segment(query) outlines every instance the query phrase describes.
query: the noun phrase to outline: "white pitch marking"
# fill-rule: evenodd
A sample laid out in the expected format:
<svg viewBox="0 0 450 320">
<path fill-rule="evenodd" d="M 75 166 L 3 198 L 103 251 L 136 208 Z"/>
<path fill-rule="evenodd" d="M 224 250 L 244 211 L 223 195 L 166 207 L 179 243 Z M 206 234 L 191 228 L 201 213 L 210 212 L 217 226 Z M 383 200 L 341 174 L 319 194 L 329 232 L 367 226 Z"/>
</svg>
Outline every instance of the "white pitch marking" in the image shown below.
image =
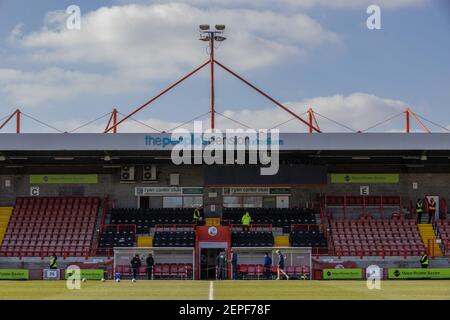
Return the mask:
<svg viewBox="0 0 450 320">
<path fill-rule="evenodd" d="M 214 282 L 212 281 L 210 281 L 209 290 L 209 300 L 214 300 Z"/>
</svg>

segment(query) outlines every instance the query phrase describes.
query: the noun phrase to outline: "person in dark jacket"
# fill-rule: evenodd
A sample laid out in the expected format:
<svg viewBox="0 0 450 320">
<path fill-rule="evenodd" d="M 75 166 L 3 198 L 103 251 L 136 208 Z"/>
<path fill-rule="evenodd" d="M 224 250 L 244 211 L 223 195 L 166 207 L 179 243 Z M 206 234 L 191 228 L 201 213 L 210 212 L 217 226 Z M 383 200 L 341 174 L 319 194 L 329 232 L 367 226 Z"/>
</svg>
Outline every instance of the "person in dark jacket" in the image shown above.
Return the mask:
<svg viewBox="0 0 450 320">
<path fill-rule="evenodd" d="M 285 279 L 289 280 L 289 277 L 285 271 L 284 272 L 285 266 L 285 258 L 283 254 L 282 254 L 280 250 L 277 250 L 276 253 L 278 254 L 279 262 L 278 260 L 277 276 L 277 280 L 280 280 L 280 274 L 282 274 L 287 278 Z"/>
<path fill-rule="evenodd" d="M 237 280 L 237 264 L 238 256 L 236 251 L 232 250 L 231 251 L 231 260 L 232 274 L 232 278 L 233 280 Z"/>
<path fill-rule="evenodd" d="M 146 259 L 146 270 L 148 278 L 148 280 L 152 280 L 153 270 L 154 263 L 154 259 L 151 253 L 150 253 Z"/>
<path fill-rule="evenodd" d="M 137 253 L 130 262 L 133 274 L 133 281 L 135 281 L 139 272 L 139 269 L 141 265 L 141 261 L 139 256 Z"/>
<path fill-rule="evenodd" d="M 263 267 L 264 265 L 264 275 L 267 280 L 268 280 L 271 278 L 272 272 L 272 260 L 268 253 L 265 253 L 264 258 Z"/>
<path fill-rule="evenodd" d="M 436 203 L 433 198 L 431 198 L 428 207 L 428 224 L 431 224 L 436 212 Z"/>
<path fill-rule="evenodd" d="M 227 258 L 224 251 L 222 251 L 217 257 L 216 265 L 217 267 L 217 276 L 218 280 L 224 280 L 226 277 L 226 270 Z"/>
</svg>

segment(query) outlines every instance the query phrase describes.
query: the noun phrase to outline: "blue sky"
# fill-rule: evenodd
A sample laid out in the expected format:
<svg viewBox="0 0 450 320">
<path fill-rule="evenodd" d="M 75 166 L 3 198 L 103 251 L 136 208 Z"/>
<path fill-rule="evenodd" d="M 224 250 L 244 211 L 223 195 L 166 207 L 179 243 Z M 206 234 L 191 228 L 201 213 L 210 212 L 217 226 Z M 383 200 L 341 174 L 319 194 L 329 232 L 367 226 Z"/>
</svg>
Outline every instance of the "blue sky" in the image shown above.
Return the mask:
<svg viewBox="0 0 450 320">
<path fill-rule="evenodd" d="M 450 7 L 445 0 L 395 0 L 389 1 L 347 0 L 304 0 L 254 1 L 234 0 L 126 1 L 0 0 L 0 118 L 20 107 L 23 111 L 65 131 L 69 131 L 84 123 L 108 112 L 116 105 L 122 113 L 128 113 L 178 78 L 208 59 L 205 45 L 197 40 L 199 23 L 226 23 L 228 38 L 217 51 L 217 59 L 301 114 L 309 107 L 356 130 L 362 130 L 410 106 L 419 114 L 446 126 L 450 125 Z M 268 128 L 292 118 L 222 71 L 217 70 L 216 110 L 252 127 Z M 154 127 L 166 130 L 209 110 L 208 71 L 205 70 L 135 117 Z M 65 29 L 66 8 L 74 3 L 82 9 L 81 31 Z M 382 30 L 369 30 L 366 26 L 368 4 L 380 4 Z M 52 131 L 24 118 L 24 132 Z M 399 118 L 385 126 L 378 127 L 378 131 L 401 130 L 403 121 Z M 293 120 L 279 128 L 285 131 L 305 131 L 304 126 Z M 79 132 L 101 131 L 107 118 L 84 128 Z M 318 121 L 325 131 L 339 131 L 343 130 L 322 118 Z M 146 127 L 130 122 L 121 131 L 147 131 Z M 219 116 L 219 125 L 224 128 L 234 124 Z M 14 130 L 9 125 L 3 132 Z M 441 130 L 430 125 L 430 130 Z"/>
</svg>

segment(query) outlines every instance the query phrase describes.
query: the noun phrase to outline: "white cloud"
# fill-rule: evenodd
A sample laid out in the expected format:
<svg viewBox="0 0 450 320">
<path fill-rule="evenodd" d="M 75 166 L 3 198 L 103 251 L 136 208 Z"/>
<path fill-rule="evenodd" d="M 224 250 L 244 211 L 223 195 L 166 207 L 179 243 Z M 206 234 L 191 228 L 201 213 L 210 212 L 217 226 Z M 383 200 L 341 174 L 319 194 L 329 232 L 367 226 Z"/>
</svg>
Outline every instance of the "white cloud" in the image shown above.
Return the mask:
<svg viewBox="0 0 450 320">
<path fill-rule="evenodd" d="M 89 73 L 74 71 L 70 71 L 59 68 L 48 68 L 41 71 L 35 72 L 27 72 L 14 69 L 0 69 L 0 93 L 5 97 L 7 97 L 6 102 L 19 106 L 34 107 L 56 102 L 72 100 L 85 94 L 99 94 L 108 95 L 117 94 L 121 92 L 131 92 L 145 89 L 136 82 L 130 83 L 112 75 L 108 76 L 96 73 Z"/>
<path fill-rule="evenodd" d="M 108 95 L 138 92 L 161 80 L 168 81 L 207 60 L 206 45 L 197 40 L 197 27 L 200 23 L 219 21 L 228 25 L 227 34 L 229 38 L 217 51 L 221 61 L 241 71 L 282 63 L 289 59 L 302 59 L 316 47 L 325 44 L 337 44 L 341 42 L 338 35 L 325 29 L 316 21 L 304 14 L 285 14 L 262 10 L 232 9 L 213 10 L 196 8 L 186 4 L 171 3 L 139 5 L 135 4 L 100 8 L 82 15 L 82 30 L 69 30 L 65 28 L 66 12 L 48 12 L 39 31 L 23 34 L 21 25 L 17 25 L 11 32 L 8 41 L 23 52 L 7 58 L 19 64 L 35 66 L 32 71 L 9 69 L 0 69 L 0 90 L 6 102 L 28 106 L 37 106 L 59 101 L 70 101 L 77 95 L 95 93 Z"/>
<path fill-rule="evenodd" d="M 52 63 L 56 62 L 91 63 L 112 66 L 116 68 L 137 71 L 140 75 L 152 78 L 158 78 L 167 74 L 172 74 L 184 66 L 194 66 L 207 59 L 203 44 L 197 41 L 197 26 L 202 23 L 217 22 L 228 24 L 227 34 L 230 38 L 220 47 L 220 58 L 225 61 L 232 61 L 235 67 L 245 70 L 283 62 L 288 57 L 293 58 L 304 55 L 309 49 L 319 45 L 339 42 L 339 35 L 326 30 L 316 21 L 304 14 L 285 14 L 267 11 L 240 9 L 221 9 L 213 10 L 196 8 L 185 4 L 173 4 L 157 5 L 131 5 L 104 7 L 82 16 L 82 30 L 77 31 L 61 28 L 63 13 L 52 13 L 47 16 L 45 25 L 40 31 L 25 35 L 20 42 L 23 48 L 31 51 L 29 56 L 36 61 Z"/>
<path fill-rule="evenodd" d="M 186 3 L 197 6 L 237 7 L 241 6 L 252 7 L 280 7 L 301 8 L 305 9 L 318 7 L 325 8 L 339 9 L 358 8 L 362 8 L 374 4 L 380 5 L 382 8 L 391 9 L 395 9 L 408 7 L 425 5 L 431 2 L 430 0 L 279 0 L 275 1 L 271 0 L 255 0 L 251 1 L 247 0 L 178 0 L 175 2 Z M 141 0 L 140 3 L 164 3 L 166 0 Z M 116 0 L 117 3 L 127 3 L 136 2 L 136 0 Z"/>
</svg>

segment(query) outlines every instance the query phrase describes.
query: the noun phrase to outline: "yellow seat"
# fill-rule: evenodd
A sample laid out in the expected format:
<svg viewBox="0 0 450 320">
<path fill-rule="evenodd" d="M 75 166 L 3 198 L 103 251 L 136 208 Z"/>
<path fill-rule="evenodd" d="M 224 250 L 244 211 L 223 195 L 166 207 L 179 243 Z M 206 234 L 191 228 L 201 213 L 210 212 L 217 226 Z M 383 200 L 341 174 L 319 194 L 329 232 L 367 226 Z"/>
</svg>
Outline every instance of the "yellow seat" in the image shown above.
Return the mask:
<svg viewBox="0 0 450 320">
<path fill-rule="evenodd" d="M 152 247 L 153 239 L 153 237 L 149 236 L 138 236 L 137 241 L 137 246 L 140 247 Z"/>
<path fill-rule="evenodd" d="M 282 236 L 274 236 L 274 246 L 277 247 L 289 247 L 290 245 L 289 240 L 289 236 L 284 236 L 284 235 Z"/>
</svg>

